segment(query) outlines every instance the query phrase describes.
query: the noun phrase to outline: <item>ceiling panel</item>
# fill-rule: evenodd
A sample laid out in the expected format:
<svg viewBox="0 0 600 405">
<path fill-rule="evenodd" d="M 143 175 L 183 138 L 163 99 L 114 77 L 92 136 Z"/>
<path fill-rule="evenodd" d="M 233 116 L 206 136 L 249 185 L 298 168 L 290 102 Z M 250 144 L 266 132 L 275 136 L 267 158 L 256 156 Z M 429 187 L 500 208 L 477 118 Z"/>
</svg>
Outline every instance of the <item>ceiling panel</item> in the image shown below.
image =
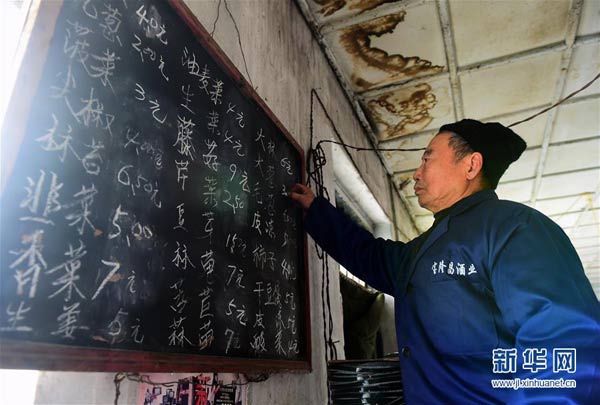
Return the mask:
<svg viewBox="0 0 600 405">
<path fill-rule="evenodd" d="M 592 250 L 584 253 L 580 253 L 581 260 L 585 266 L 594 263 L 598 264 L 598 260 L 600 257 L 600 252 Z"/>
<path fill-rule="evenodd" d="M 387 140 L 433 128 L 437 128 L 448 122 L 455 122 L 454 117 L 449 80 L 443 77 L 431 82 L 408 86 L 365 100 L 365 111 L 371 122 L 375 124 L 378 130 L 377 135 L 380 141 Z"/>
<path fill-rule="evenodd" d="M 600 71 L 600 42 L 576 46 L 573 52 L 571 61 L 563 94 L 565 96 L 578 89 L 593 79 Z M 600 93 L 600 82 L 598 80 L 589 87 L 576 95 L 579 97 Z"/>
<path fill-rule="evenodd" d="M 577 249 L 579 253 L 583 256 L 589 256 L 598 255 L 600 252 L 600 246 L 598 245 L 593 245 L 595 246 L 582 247 Z"/>
<path fill-rule="evenodd" d="M 558 197 L 566 195 L 573 195 L 585 192 L 594 192 L 597 188 L 600 181 L 600 169 L 593 169 L 565 174 L 546 176 L 542 177 L 538 198 L 549 198 Z"/>
<path fill-rule="evenodd" d="M 415 221 L 418 228 L 423 232 L 428 229 L 430 228 L 434 221 L 434 219 L 432 215 L 428 215 L 430 216 L 416 216 Z"/>
<path fill-rule="evenodd" d="M 596 252 L 597 253 L 590 253 L 583 255 L 578 252 L 580 259 L 584 266 L 584 268 L 588 268 L 591 266 L 597 265 L 600 260 L 600 253 Z M 596 272 L 599 270 L 595 270 Z"/>
<path fill-rule="evenodd" d="M 600 258 L 600 252 L 596 251 L 588 251 L 590 252 L 579 253 L 580 257 L 581 260 L 584 265 L 584 266 L 588 266 L 591 264 L 597 263 Z"/>
<path fill-rule="evenodd" d="M 589 272 L 585 272 L 590 275 L 589 276 L 589 277 L 600 278 L 600 264 L 599 266 L 597 261 L 596 263 L 593 263 L 587 267 L 589 267 Z"/>
<path fill-rule="evenodd" d="M 371 46 L 385 51 L 389 54 L 396 54 L 408 56 L 417 55 L 422 59 L 429 60 L 433 65 L 446 66 L 446 60 L 443 39 L 435 2 L 430 1 L 421 4 L 402 9 L 406 13 L 404 19 L 401 23 L 397 25 L 393 32 L 379 36 L 371 36 Z"/>
<path fill-rule="evenodd" d="M 576 226 L 577 223 L 594 223 L 597 219 L 600 212 L 600 209 L 595 209 L 573 213 L 568 213 L 552 216 L 550 218 L 559 225 L 564 228 Z"/>
<path fill-rule="evenodd" d="M 574 244 L 578 244 L 580 245 L 585 243 L 589 245 L 589 241 L 600 244 L 600 222 L 596 222 L 582 226 L 570 228 L 564 231 L 569 235 Z M 589 229 L 582 229 L 582 232 L 579 232 L 580 228 L 584 228 L 586 227 Z M 568 234 L 572 234 L 576 236 L 573 236 Z"/>
<path fill-rule="evenodd" d="M 560 62 L 560 53 L 550 53 L 532 58 L 522 59 L 511 63 L 459 74 L 463 96 L 465 116 L 470 118 L 481 119 L 502 114 L 519 111 L 528 107 L 550 103 L 554 93 L 554 84 L 558 78 Z"/>
<path fill-rule="evenodd" d="M 594 237 L 590 238 L 586 238 L 578 239 L 572 241 L 573 245 L 578 249 L 592 247 L 596 247 L 596 249 L 600 249 L 600 238 Z"/>
<path fill-rule="evenodd" d="M 557 146 L 549 146 L 548 153 L 545 163 L 544 174 L 550 174 L 564 172 L 572 170 L 587 169 L 596 167 L 600 167 L 600 135 L 593 139 Z M 573 159 L 565 159 L 566 156 L 577 157 Z"/>
<path fill-rule="evenodd" d="M 600 1 L 596 0 L 584 0 L 584 3 L 580 22 L 577 35 L 585 35 L 600 32 Z"/>
<path fill-rule="evenodd" d="M 382 153 L 393 173 L 394 172 L 403 172 L 416 169 L 420 164 L 423 151 L 406 152 L 398 151 L 383 151 Z M 401 137 L 393 141 L 381 145 L 382 148 L 390 148 L 388 149 L 401 148 L 409 149 L 418 148 L 425 148 L 432 138 L 434 134 L 430 133 L 415 136 Z"/>
<path fill-rule="evenodd" d="M 563 40 L 566 32 L 566 23 L 570 4 L 570 0 L 506 0 L 504 1 L 449 1 L 451 17 L 459 65 L 464 66 L 498 57 L 507 55 L 557 42 Z"/>
<path fill-rule="evenodd" d="M 594 248 L 596 252 L 600 251 L 600 239 L 596 238 L 593 240 L 591 239 L 587 240 L 587 244 L 577 243 L 576 239 L 573 243 L 573 245 L 579 254 L 583 248 L 584 249 Z M 596 243 L 595 245 L 592 243 Z"/>
<path fill-rule="evenodd" d="M 332 23 L 358 17 L 365 14 L 376 14 L 394 5 L 391 3 L 399 3 L 403 0 L 308 0 L 307 2 L 313 14 L 320 23 Z"/>
<path fill-rule="evenodd" d="M 525 140 L 529 148 L 542 145 L 544 131 L 546 120 L 546 116 L 539 116 L 531 120 L 510 128 Z M 527 111 L 523 113 L 513 114 L 497 119 L 492 120 L 499 122 L 503 125 L 508 126 L 530 116 L 533 112 Z"/>
<path fill-rule="evenodd" d="M 600 99 L 596 99 L 588 100 L 576 103 L 564 105 L 559 107 L 557 112 L 554 130 L 551 141 L 554 143 L 597 136 L 600 136 Z"/>
<path fill-rule="evenodd" d="M 412 192 L 410 197 L 406 199 L 412 212 L 416 215 L 432 215 L 432 213 L 424 208 L 420 207 L 418 203 L 418 198 Z M 412 190 L 412 183 L 410 187 L 410 190 Z"/>
<path fill-rule="evenodd" d="M 354 25 L 326 34 L 325 38 L 350 85 L 356 91 L 363 91 L 399 80 L 404 80 L 430 74 L 442 72 L 446 66 L 444 47 L 435 3 L 429 2 Z"/>
<path fill-rule="evenodd" d="M 524 180 L 520 181 L 517 181 L 505 183 L 500 183 L 497 188 L 496 191 L 500 199 L 505 199 L 514 201 L 521 202 L 529 201 L 532 192 L 533 186 L 533 180 Z"/>
<path fill-rule="evenodd" d="M 396 185 L 397 185 L 398 189 L 403 191 L 406 196 L 414 195 L 413 186 L 412 172 L 406 172 L 408 173 L 395 174 L 391 177 Z"/>
<path fill-rule="evenodd" d="M 308 0 L 307 2 L 315 18 L 321 23 L 328 22 L 334 20 L 338 20 L 350 17 L 376 9 L 384 4 L 395 3 L 401 2 L 398 0 L 326 0 Z"/>
<path fill-rule="evenodd" d="M 572 196 L 543 200 L 537 200 L 535 206 L 536 209 L 547 215 L 555 215 L 566 212 L 579 211 L 585 208 L 589 204 L 585 194 Z"/>
<path fill-rule="evenodd" d="M 519 159 L 511 164 L 502 177 L 502 181 L 520 180 L 533 177 L 537 166 L 540 154 L 540 149 L 525 150 Z"/>
</svg>

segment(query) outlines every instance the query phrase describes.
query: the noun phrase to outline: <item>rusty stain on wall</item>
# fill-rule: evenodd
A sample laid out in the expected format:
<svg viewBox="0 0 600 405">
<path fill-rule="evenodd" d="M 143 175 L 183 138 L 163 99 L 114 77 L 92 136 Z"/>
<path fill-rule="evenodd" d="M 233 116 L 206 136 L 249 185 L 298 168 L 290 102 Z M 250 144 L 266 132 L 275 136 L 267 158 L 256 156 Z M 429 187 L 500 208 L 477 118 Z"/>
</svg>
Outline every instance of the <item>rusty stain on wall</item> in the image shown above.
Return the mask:
<svg viewBox="0 0 600 405">
<path fill-rule="evenodd" d="M 353 79 L 357 85 L 361 87 L 362 88 L 369 88 L 374 86 L 374 84 L 360 77 L 353 77 Z"/>
<path fill-rule="evenodd" d="M 382 4 L 387 3 L 392 3 L 400 0 L 313 0 L 313 2 L 323 7 L 318 11 L 325 16 L 329 16 L 333 14 L 346 6 L 350 10 L 357 10 L 361 12 L 367 11 L 375 8 Z"/>
<path fill-rule="evenodd" d="M 386 140 L 422 130 L 428 126 L 434 118 L 430 115 L 430 110 L 436 106 L 437 100 L 430 85 L 426 84 L 420 84 L 414 88 L 406 98 L 406 92 L 398 92 L 388 93 L 369 101 L 368 105 L 372 120 L 375 122 L 379 129 L 379 140 Z"/>
<path fill-rule="evenodd" d="M 352 26 L 343 30 L 340 36 L 340 43 L 356 62 L 355 71 L 351 76 L 354 84 L 364 90 L 368 89 L 364 86 L 364 78 L 361 82 L 358 72 L 366 66 L 380 70 L 392 75 L 397 79 L 402 78 L 410 78 L 420 74 L 431 74 L 443 71 L 443 66 L 434 66 L 431 62 L 415 56 L 407 57 L 397 54 L 390 55 L 381 49 L 371 47 L 371 41 L 369 37 L 373 35 L 379 37 L 392 32 L 398 24 L 404 20 L 407 11 L 401 11 L 396 13 L 377 18 L 370 21 Z"/>
</svg>

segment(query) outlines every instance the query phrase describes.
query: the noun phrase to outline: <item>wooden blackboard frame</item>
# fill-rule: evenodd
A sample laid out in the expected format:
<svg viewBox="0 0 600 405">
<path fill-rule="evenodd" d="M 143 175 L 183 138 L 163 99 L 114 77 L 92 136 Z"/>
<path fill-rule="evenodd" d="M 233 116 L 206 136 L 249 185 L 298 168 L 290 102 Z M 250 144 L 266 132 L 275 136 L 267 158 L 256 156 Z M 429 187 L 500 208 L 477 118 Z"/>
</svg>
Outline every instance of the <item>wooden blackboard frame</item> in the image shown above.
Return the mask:
<svg viewBox="0 0 600 405">
<path fill-rule="evenodd" d="M 258 359 L 171 353 L 145 352 L 131 350 L 90 348 L 3 339 L 0 343 L 0 368 L 52 370 L 58 371 L 135 372 L 275 372 L 312 372 L 312 355 L 310 317 L 310 298 L 306 232 L 303 233 L 304 309 L 305 351 L 303 360 Z M 2 172 L 1 191 L 5 188 L 25 133 L 33 98 L 38 87 L 59 13 L 63 5 L 63 0 L 49 1 L 35 0 L 30 7 L 22 38 L 23 50 L 15 85 L 8 105 L 0 139 L 2 146 Z M 167 0 L 170 6 L 191 30 L 198 41 L 235 84 L 242 94 L 256 103 L 300 154 L 302 181 L 306 180 L 306 172 L 304 151 L 208 33 L 182 0 Z"/>
</svg>

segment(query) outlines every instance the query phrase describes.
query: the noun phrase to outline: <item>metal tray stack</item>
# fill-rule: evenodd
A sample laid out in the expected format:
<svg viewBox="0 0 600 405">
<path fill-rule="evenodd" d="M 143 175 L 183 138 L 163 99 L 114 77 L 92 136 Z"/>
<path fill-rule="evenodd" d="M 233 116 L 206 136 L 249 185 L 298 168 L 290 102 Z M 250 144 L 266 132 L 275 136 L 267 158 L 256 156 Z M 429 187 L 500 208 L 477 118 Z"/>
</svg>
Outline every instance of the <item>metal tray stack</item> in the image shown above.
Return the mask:
<svg viewBox="0 0 600 405">
<path fill-rule="evenodd" d="M 398 360 L 348 360 L 346 361 L 333 361 L 328 363 L 328 383 L 330 392 L 331 404 L 336 405 L 400 405 L 405 403 L 400 368 Z"/>
</svg>

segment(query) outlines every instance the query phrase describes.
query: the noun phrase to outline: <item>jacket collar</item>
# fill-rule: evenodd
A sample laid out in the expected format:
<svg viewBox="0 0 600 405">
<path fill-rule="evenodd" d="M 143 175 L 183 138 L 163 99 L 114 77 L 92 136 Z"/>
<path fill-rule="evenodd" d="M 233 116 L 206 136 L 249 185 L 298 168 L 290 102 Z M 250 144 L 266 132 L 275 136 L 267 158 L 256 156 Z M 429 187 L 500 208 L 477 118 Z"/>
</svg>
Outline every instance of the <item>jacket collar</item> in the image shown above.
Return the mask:
<svg viewBox="0 0 600 405">
<path fill-rule="evenodd" d="M 448 231 L 449 219 L 464 212 L 470 208 L 484 201 L 492 199 L 498 199 L 497 195 L 494 190 L 488 189 L 484 189 L 468 196 L 458 201 L 452 206 L 448 208 L 448 212 L 443 212 L 444 216 L 438 223 L 433 225 L 431 230 L 427 232 L 428 234 L 427 238 L 422 245 L 415 257 L 409 270 L 409 274 L 407 280 L 410 280 L 415 270 L 415 265 L 432 244 L 444 234 Z"/>
<path fill-rule="evenodd" d="M 475 205 L 479 204 L 479 203 L 489 199 L 498 199 L 498 197 L 494 190 L 490 189 L 484 189 L 470 195 L 460 200 L 450 207 L 448 208 L 449 212 L 447 216 L 450 217 L 455 216 L 465 211 Z"/>
</svg>

